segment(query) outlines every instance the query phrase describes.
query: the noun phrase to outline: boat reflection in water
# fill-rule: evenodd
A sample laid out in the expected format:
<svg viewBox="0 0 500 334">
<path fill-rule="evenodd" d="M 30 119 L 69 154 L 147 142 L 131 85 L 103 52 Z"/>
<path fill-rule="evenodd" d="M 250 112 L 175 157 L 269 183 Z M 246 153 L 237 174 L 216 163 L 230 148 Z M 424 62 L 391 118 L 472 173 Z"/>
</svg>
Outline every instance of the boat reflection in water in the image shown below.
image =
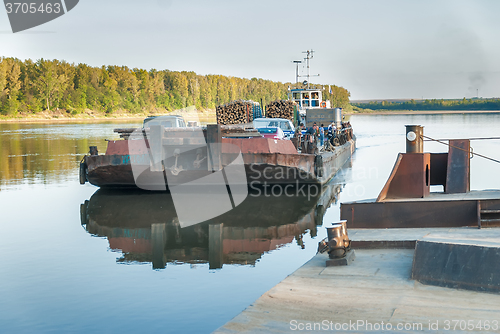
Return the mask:
<svg viewBox="0 0 500 334">
<path fill-rule="evenodd" d="M 237 207 L 222 215 L 202 223 L 182 228 L 177 217 L 171 194 L 131 190 L 124 191 L 107 189 L 97 190 L 90 199 L 81 204 L 81 223 L 90 234 L 107 238 L 111 249 L 120 251 L 124 254 L 117 262 L 151 262 L 154 270 L 165 268 L 167 263 L 209 263 L 209 269 L 222 268 L 223 264 L 255 265 L 263 254 L 295 241 L 303 249 L 302 237 L 308 230 L 312 237 L 316 236 L 317 226 L 322 224 L 323 215 L 332 202 L 336 202 L 342 187 L 340 184 L 328 184 L 322 188 L 321 194 L 314 196 L 294 192 L 294 196 L 271 196 L 250 192 L 247 198 Z"/>
</svg>

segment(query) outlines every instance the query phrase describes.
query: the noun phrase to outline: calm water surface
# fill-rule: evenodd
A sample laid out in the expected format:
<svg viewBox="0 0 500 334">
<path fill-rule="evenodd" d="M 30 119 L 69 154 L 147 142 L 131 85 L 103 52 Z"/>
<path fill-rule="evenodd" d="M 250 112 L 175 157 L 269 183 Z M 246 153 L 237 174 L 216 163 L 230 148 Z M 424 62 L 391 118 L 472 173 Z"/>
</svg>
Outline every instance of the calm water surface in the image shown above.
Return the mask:
<svg viewBox="0 0 500 334">
<path fill-rule="evenodd" d="M 500 116 L 496 114 L 453 115 L 426 115 L 352 116 L 350 120 L 355 130 L 358 148 L 350 164 L 330 183 L 321 196 L 265 197 L 252 194 L 236 209 L 213 220 L 213 224 L 223 224 L 222 249 L 213 249 L 208 222 L 184 229 L 179 228 L 169 195 L 138 192 L 101 191 L 88 184 L 81 186 L 78 182 L 78 163 L 91 145 L 97 145 L 101 153 L 106 149 L 105 139 L 117 139 L 112 128 L 137 126 L 141 123 L 43 124 L 0 124 L 0 333 L 88 333 L 130 332 L 167 333 L 209 333 L 227 322 L 264 293 L 311 258 L 316 252 L 317 242 L 326 236 L 325 226 L 339 219 L 339 203 L 377 196 L 392 169 L 397 153 L 405 151 L 404 124 L 422 124 L 425 135 L 435 138 L 460 138 L 500 136 Z M 474 157 L 471 163 L 471 189 L 500 188 L 500 164 Z M 500 140 L 472 141 L 475 152 L 500 159 Z M 159 254 L 157 236 L 150 225 L 159 223 L 166 225 L 166 240 Z M 448 149 L 441 144 L 426 142 L 423 149 L 433 152 L 444 152 Z"/>
</svg>

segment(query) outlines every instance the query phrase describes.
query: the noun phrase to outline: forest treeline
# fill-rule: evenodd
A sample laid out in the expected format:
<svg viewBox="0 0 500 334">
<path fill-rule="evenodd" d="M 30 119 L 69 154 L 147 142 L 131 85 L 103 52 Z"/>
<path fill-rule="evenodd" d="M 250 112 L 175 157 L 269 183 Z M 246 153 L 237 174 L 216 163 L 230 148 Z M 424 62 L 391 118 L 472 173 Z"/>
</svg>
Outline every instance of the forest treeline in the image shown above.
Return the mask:
<svg viewBox="0 0 500 334">
<path fill-rule="evenodd" d="M 88 109 L 109 114 L 117 111 L 134 113 L 164 110 L 170 111 L 193 105 L 199 110 L 212 109 L 216 106 L 236 99 L 252 100 L 266 104 L 277 99 L 286 99 L 288 87 L 294 88 L 295 84 L 277 82 L 256 78 L 249 79 L 218 75 L 199 75 L 193 72 L 182 71 L 131 69 L 125 66 L 110 66 L 94 67 L 84 64 L 71 64 L 64 61 L 41 59 L 35 62 L 29 59 L 24 61 L 14 58 L 0 58 L 0 113 L 4 115 L 32 114 L 45 110 L 61 109 L 73 114 L 78 114 Z M 324 86 L 324 99 L 332 100 L 332 106 L 348 107 L 350 94 L 345 88 L 331 85 L 332 94 L 329 90 L 330 86 Z"/>
<path fill-rule="evenodd" d="M 446 100 L 442 99 L 438 100 L 436 99 L 420 101 L 411 100 L 402 102 L 383 101 L 379 102 L 375 101 L 367 103 L 351 103 L 353 106 L 364 109 L 379 110 L 500 110 L 500 99 L 466 99 L 464 98 L 460 100 Z"/>
</svg>

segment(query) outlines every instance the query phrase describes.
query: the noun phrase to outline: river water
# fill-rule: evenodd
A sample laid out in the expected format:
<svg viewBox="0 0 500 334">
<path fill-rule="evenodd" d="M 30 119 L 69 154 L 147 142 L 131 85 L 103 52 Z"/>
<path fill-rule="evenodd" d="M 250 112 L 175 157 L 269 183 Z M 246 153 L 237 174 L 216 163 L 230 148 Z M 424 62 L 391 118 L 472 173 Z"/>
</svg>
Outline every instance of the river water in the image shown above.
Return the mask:
<svg viewBox="0 0 500 334">
<path fill-rule="evenodd" d="M 376 197 L 388 178 L 398 153 L 405 150 L 405 124 L 424 124 L 424 134 L 434 138 L 500 137 L 500 114 L 447 114 L 442 115 L 357 115 L 350 117 L 357 139 L 357 150 L 352 160 L 320 195 L 300 194 L 277 197 L 252 194 L 237 208 L 211 221 L 183 229 L 179 227 L 169 194 L 103 191 L 89 184 L 82 186 L 78 183 L 78 164 L 90 145 L 95 146 L 104 153 L 107 139 L 116 139 L 113 128 L 139 126 L 140 122 L 133 123 L 113 122 L 62 124 L 0 123 L 0 333 L 131 333 L 140 331 L 150 333 L 209 333 L 221 326 L 316 254 L 317 242 L 326 236 L 326 226 L 339 219 L 339 204 L 343 202 Z M 500 188 L 500 164 L 475 156 L 471 163 L 471 189 Z M 500 140 L 472 141 L 474 152 L 500 159 Z M 424 151 L 447 152 L 447 146 L 425 141 Z M 158 249 L 158 233 L 152 226 L 165 226 L 163 244 Z M 213 241 L 214 229 L 219 232 L 219 239 Z"/>
</svg>

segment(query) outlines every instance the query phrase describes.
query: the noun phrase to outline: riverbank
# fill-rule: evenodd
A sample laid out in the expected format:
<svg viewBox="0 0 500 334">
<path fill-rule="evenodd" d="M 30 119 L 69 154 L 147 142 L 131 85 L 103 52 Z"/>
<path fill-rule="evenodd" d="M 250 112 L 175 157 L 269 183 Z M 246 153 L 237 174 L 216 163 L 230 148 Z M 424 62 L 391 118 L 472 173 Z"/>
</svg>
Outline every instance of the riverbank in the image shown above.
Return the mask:
<svg viewBox="0 0 500 334">
<path fill-rule="evenodd" d="M 141 121 L 145 118 L 152 115 L 158 116 L 172 114 L 180 115 L 187 121 L 198 121 L 202 123 L 216 122 L 215 110 L 209 110 L 197 112 L 188 111 L 160 112 L 134 113 L 119 113 L 107 114 L 88 110 L 82 113 L 76 114 L 67 113 L 64 111 L 58 110 L 60 111 L 46 111 L 34 114 L 25 114 L 14 116 L 0 116 L 0 123 L 78 123 L 118 121 Z"/>
<path fill-rule="evenodd" d="M 158 115 L 179 114 L 187 121 L 198 121 L 201 123 L 216 123 L 216 115 L 215 110 L 207 110 L 200 112 L 189 112 L 177 111 L 165 113 L 120 113 L 107 114 L 88 110 L 83 113 L 75 114 L 67 113 L 63 111 L 42 112 L 35 114 L 25 114 L 14 116 L 8 116 L 0 115 L 0 123 L 59 123 L 92 122 L 125 121 L 141 121 L 145 118 L 152 115 Z M 500 110 L 430 110 L 426 111 L 422 110 L 361 110 L 344 112 L 344 115 L 423 115 L 427 114 L 431 115 L 438 114 L 500 114 Z"/>
<path fill-rule="evenodd" d="M 357 110 L 359 111 L 344 112 L 345 115 L 404 115 L 408 115 L 443 114 L 496 114 L 494 113 L 500 114 L 500 110 Z"/>
</svg>

